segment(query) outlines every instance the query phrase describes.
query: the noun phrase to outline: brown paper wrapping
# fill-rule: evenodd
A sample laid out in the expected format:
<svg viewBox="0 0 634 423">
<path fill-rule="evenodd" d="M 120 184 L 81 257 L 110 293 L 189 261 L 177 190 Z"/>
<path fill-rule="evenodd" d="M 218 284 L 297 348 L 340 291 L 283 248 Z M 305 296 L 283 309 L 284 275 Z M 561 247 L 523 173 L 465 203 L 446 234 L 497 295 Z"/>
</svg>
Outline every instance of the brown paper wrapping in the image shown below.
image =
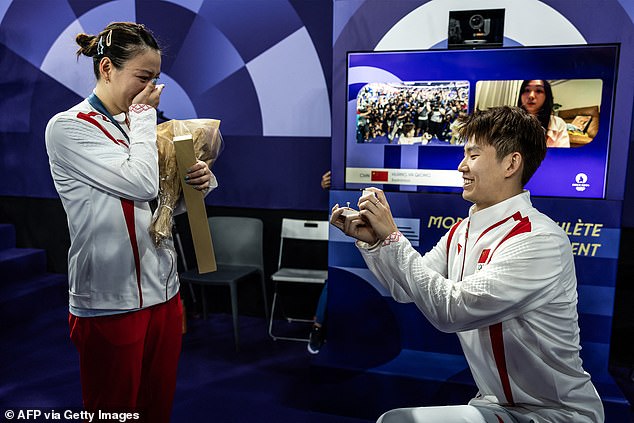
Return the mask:
<svg viewBox="0 0 634 423">
<path fill-rule="evenodd" d="M 149 230 L 155 245 L 159 247 L 162 241 L 172 237 L 173 212 L 179 200 L 182 191 L 181 182 L 179 177 L 174 146 L 172 141 L 175 136 L 192 135 L 196 157 L 200 160 L 205 161 L 210 169 L 220 153 L 222 145 L 222 138 L 219 131 L 220 121 L 213 119 L 193 119 L 189 120 L 171 120 L 157 125 L 157 139 L 159 167 L 159 186 L 158 207 L 154 214 Z"/>
</svg>

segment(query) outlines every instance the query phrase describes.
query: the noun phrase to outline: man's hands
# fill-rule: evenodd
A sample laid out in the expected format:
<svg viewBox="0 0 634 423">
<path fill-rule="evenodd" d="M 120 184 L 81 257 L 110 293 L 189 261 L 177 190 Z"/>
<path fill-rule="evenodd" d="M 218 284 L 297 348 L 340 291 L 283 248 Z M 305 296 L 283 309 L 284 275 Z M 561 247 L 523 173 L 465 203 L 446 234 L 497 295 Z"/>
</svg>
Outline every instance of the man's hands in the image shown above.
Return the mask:
<svg viewBox="0 0 634 423">
<path fill-rule="evenodd" d="M 359 213 L 345 216 L 344 210 L 351 210 L 346 207 L 341 207 L 337 204 L 332 209 L 332 214 L 330 223 L 341 230 L 347 235 L 370 244 L 374 244 L 386 238 L 392 233 L 398 231 L 398 229 L 395 223 L 388 203 L 382 190 L 372 187 L 365 190 L 366 194 L 361 196 L 358 201 Z"/>
<path fill-rule="evenodd" d="M 388 202 L 383 191 L 377 188 L 371 187 L 364 190 L 373 192 L 360 197 L 358 202 L 359 212 L 362 218 L 369 223 L 375 232 L 378 238 L 382 240 L 388 237 L 392 233 L 398 231 L 397 225 L 394 221 Z"/>
<path fill-rule="evenodd" d="M 341 230 L 347 235 L 370 244 L 375 244 L 378 240 L 377 236 L 372 228 L 362 219 L 360 214 L 355 212 L 345 216 L 344 211 L 352 211 L 352 209 L 345 207 L 340 207 L 337 203 L 332 209 L 332 214 L 330 223 Z"/>
</svg>

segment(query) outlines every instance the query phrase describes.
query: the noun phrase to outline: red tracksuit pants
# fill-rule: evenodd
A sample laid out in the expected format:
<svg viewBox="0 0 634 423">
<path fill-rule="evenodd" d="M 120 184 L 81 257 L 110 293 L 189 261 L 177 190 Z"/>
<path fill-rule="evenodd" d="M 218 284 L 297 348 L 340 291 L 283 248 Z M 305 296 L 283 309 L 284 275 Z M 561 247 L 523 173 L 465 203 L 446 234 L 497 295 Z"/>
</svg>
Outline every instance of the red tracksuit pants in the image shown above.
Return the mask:
<svg viewBox="0 0 634 423">
<path fill-rule="evenodd" d="M 157 423 L 169 422 L 176 383 L 177 365 L 181 349 L 182 333 L 182 305 L 179 294 L 167 302 L 138 311 L 117 315 L 85 318 L 69 315 L 70 336 L 79 352 L 82 392 L 84 407 L 88 412 L 130 412 L 139 414 L 139 419 L 128 421 Z"/>
</svg>

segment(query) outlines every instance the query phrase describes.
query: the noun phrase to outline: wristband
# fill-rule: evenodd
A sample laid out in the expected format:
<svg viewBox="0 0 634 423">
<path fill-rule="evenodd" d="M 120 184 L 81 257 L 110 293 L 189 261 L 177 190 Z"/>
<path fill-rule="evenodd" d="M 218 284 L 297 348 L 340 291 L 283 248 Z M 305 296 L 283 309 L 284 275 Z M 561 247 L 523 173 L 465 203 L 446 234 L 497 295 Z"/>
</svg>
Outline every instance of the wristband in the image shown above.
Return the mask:
<svg viewBox="0 0 634 423">
<path fill-rule="evenodd" d="M 385 246 L 389 245 L 393 243 L 399 242 L 403 234 L 398 231 L 395 231 L 383 240 L 383 246 Z"/>
</svg>

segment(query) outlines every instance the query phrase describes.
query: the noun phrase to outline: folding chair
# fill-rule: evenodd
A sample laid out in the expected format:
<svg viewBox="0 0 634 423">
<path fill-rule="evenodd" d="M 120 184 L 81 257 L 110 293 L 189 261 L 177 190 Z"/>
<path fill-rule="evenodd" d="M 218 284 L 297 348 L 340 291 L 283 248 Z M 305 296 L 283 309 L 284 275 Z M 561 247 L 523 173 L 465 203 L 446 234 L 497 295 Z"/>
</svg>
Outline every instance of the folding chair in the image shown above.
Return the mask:
<svg viewBox="0 0 634 423">
<path fill-rule="evenodd" d="M 263 222 L 258 218 L 213 216 L 208 219 L 217 262 L 217 271 L 209 273 L 199 274 L 197 270 L 186 271 L 180 274 L 180 281 L 189 283 L 201 285 L 203 290 L 202 294 L 203 316 L 206 320 L 207 312 L 206 296 L 204 290 L 204 286 L 226 286 L 230 288 L 231 304 L 234 332 L 235 351 L 239 351 L 238 300 L 238 284 L 247 281 L 258 281 L 261 286 L 263 297 L 265 318 L 269 318 L 263 260 Z"/>
<path fill-rule="evenodd" d="M 282 223 L 278 269 L 271 277 L 274 284 L 274 294 L 270 316 L 269 327 L 269 334 L 274 341 L 278 339 L 307 342 L 309 337 L 301 338 L 286 336 L 282 336 L 274 334 L 274 315 L 276 306 L 280 301 L 279 288 L 280 284 L 314 285 L 323 285 L 328 277 L 328 269 L 310 268 L 291 263 L 287 258 L 290 254 L 287 244 L 297 241 L 304 241 L 303 245 L 311 258 L 319 255 L 314 252 L 327 253 L 327 246 L 329 225 L 327 221 L 318 221 L 283 218 Z M 290 317 L 285 315 L 284 317 L 289 323 L 296 322 L 312 323 L 313 320 L 297 317 Z M 291 248 L 296 255 L 298 255 L 297 248 Z M 293 243 L 294 247 L 299 244 Z"/>
</svg>

